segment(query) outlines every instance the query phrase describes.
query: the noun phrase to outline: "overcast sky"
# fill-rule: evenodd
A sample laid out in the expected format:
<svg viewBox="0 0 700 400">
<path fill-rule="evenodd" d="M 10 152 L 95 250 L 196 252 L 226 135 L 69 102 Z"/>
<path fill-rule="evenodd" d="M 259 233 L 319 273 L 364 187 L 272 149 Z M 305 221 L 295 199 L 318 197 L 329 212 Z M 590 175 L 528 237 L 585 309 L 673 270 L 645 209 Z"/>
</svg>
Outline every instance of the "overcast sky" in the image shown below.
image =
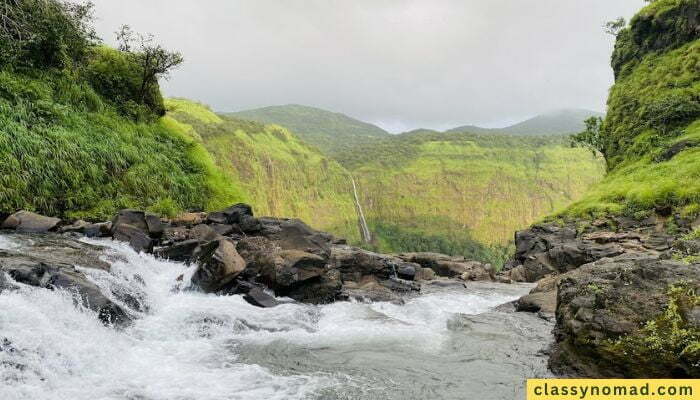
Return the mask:
<svg viewBox="0 0 700 400">
<path fill-rule="evenodd" d="M 394 132 L 421 127 L 446 128 L 469 123 L 495 127 L 558 108 L 585 108 L 604 112 L 606 93 L 613 80 L 608 61 L 614 40 L 601 29 L 605 22 L 620 16 L 629 17 L 644 4 L 642 0 L 203 0 L 95 0 L 98 33 L 109 43 L 114 43 L 114 33 L 121 24 L 130 24 L 136 31 L 153 33 L 162 45 L 183 52 L 187 62 L 163 85 L 166 95 L 196 99 L 212 106 L 216 111 L 233 111 L 264 106 L 294 103 L 320 107 L 372 122 Z"/>
</svg>

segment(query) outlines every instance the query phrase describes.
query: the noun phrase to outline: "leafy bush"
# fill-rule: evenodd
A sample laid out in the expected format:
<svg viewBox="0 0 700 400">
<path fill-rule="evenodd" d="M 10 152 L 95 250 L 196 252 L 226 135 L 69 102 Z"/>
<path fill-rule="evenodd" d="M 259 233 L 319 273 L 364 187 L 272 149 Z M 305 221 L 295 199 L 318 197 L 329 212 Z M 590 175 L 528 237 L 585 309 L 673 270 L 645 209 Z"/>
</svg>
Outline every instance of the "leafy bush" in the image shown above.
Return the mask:
<svg viewBox="0 0 700 400">
<path fill-rule="evenodd" d="M 119 109 L 122 114 L 138 120 L 142 120 L 165 114 L 165 105 L 158 85 L 150 85 L 142 102 L 140 97 L 141 83 L 141 67 L 129 54 L 104 46 L 98 46 L 90 50 L 88 60 L 84 69 L 84 75 L 86 79 L 98 93 Z"/>
<path fill-rule="evenodd" d="M 95 37 L 93 29 L 90 25 L 92 4 L 55 0 L 5 0 L 0 5 L 0 16 L 3 22 L 0 26 L 0 66 L 9 66 L 23 68 L 66 68 L 79 63 L 85 56 Z"/>
</svg>

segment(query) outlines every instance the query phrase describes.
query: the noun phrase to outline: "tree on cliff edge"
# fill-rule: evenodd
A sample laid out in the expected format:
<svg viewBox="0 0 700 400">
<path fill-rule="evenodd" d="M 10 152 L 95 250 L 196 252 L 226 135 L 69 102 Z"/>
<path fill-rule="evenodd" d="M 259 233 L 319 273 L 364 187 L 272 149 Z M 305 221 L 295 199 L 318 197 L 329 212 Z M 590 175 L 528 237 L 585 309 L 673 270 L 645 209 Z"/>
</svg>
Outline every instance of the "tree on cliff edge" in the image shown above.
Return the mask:
<svg viewBox="0 0 700 400">
<path fill-rule="evenodd" d="M 171 71 L 183 63 L 184 59 L 181 53 L 164 49 L 161 45 L 155 44 L 153 35 L 149 34 L 146 35 L 134 33 L 128 25 L 123 25 L 117 33 L 117 39 L 119 43 L 119 50 L 131 55 L 137 62 L 141 69 L 141 79 L 138 97 L 140 103 L 144 103 L 148 91 L 152 86 L 157 85 L 160 78 L 168 78 Z"/>
</svg>

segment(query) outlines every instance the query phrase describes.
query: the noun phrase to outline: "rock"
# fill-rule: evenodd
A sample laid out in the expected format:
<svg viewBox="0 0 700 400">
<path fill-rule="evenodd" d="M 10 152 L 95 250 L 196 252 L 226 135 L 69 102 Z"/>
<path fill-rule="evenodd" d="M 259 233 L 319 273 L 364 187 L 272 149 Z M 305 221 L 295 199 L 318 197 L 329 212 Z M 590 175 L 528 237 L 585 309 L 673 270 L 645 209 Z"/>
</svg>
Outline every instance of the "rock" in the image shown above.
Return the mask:
<svg viewBox="0 0 700 400">
<path fill-rule="evenodd" d="M 193 259 L 195 251 L 201 243 L 196 239 L 192 239 L 176 243 L 172 245 L 155 249 L 154 254 L 158 257 L 179 262 L 189 262 Z"/>
<path fill-rule="evenodd" d="M 225 236 L 229 235 L 235 231 L 234 226 L 229 224 L 212 224 L 211 223 L 210 228 L 220 235 Z"/>
<path fill-rule="evenodd" d="M 299 220 L 294 219 L 260 218 L 261 227 L 260 236 L 265 237 L 273 242 L 279 247 L 284 250 L 298 250 L 318 255 L 326 259 L 330 256 L 331 251 L 330 246 L 332 236 L 326 233 L 315 231 Z"/>
<path fill-rule="evenodd" d="M 59 233 L 78 233 L 91 238 L 98 237 L 109 236 L 109 232 L 111 227 L 111 223 L 100 223 L 96 224 L 87 222 L 82 220 L 78 220 L 69 225 L 62 226 L 58 230 Z"/>
<path fill-rule="evenodd" d="M 170 243 L 174 243 L 186 240 L 188 240 L 190 236 L 190 232 L 189 229 L 183 226 L 177 226 L 173 227 L 165 227 L 163 235 L 163 241 Z"/>
<path fill-rule="evenodd" d="M 154 240 L 149 237 L 148 234 L 141 229 L 125 223 L 118 223 L 115 228 L 113 224 L 112 232 L 112 236 L 115 240 L 128 242 L 133 249 L 138 252 L 144 252 L 149 253 L 153 251 L 154 244 Z"/>
<path fill-rule="evenodd" d="M 344 286 L 342 292 L 341 297 L 366 303 L 371 302 L 391 302 L 401 304 L 403 301 L 401 297 L 391 290 L 378 282 L 376 278 L 370 276 L 366 276 L 361 283 L 352 283 Z"/>
<path fill-rule="evenodd" d="M 421 280 L 430 281 L 434 279 L 435 279 L 435 272 L 430 268 L 423 268 L 421 267 L 418 275 L 416 280 Z"/>
<path fill-rule="evenodd" d="M 221 211 L 210 213 L 207 217 L 207 222 L 217 224 L 239 224 L 247 217 L 253 217 L 252 208 L 248 205 L 240 203 Z"/>
<path fill-rule="evenodd" d="M 491 276 L 485 265 L 475 261 L 469 261 L 461 257 L 455 257 L 443 254 L 424 252 L 422 253 L 406 253 L 398 255 L 402 260 L 418 264 L 424 268 L 431 268 L 437 276 L 446 277 L 459 277 L 464 276 L 465 280 L 491 280 Z"/>
<path fill-rule="evenodd" d="M 398 270 L 406 266 L 420 267 L 416 264 L 406 262 L 399 258 L 376 253 L 361 249 L 344 245 L 337 245 L 332 247 L 332 253 L 330 263 L 332 267 L 340 272 L 343 282 L 349 281 L 360 282 L 364 276 L 371 276 L 381 279 L 388 279 L 398 273 Z"/>
<path fill-rule="evenodd" d="M 621 351 L 612 345 L 617 339 L 642 334 L 641 327 L 663 314 L 669 303 L 669 288 L 673 285 L 691 285 L 693 290 L 700 290 L 700 265 L 686 265 L 643 254 L 627 254 L 611 259 L 602 259 L 560 276 L 558 281 L 555 335 L 556 344 L 550 359 L 550 366 L 555 373 L 567 375 L 582 376 L 640 378 L 700 377 L 699 360 L 696 353 L 681 354 L 680 350 L 672 356 L 641 346 L 631 352 Z M 669 336 L 665 333 L 660 333 L 659 341 Z"/>
<path fill-rule="evenodd" d="M 57 230 L 61 221 L 60 219 L 56 218 L 48 217 L 27 211 L 19 211 L 6 218 L 0 227 L 0 229 L 11 229 L 21 233 L 43 233 Z"/>
<path fill-rule="evenodd" d="M 143 232 L 148 236 L 152 238 L 159 238 L 163 235 L 164 227 L 159 218 L 154 215 L 145 213 L 144 211 L 129 209 L 124 209 L 119 211 L 112 221 L 112 235 L 118 229 L 120 225 L 128 225 L 137 229 Z"/>
<path fill-rule="evenodd" d="M 467 281 L 493 281 L 493 272 L 492 268 L 490 264 L 484 264 L 477 262 L 469 262 L 464 264 L 464 272 L 460 276 L 461 279 Z"/>
<path fill-rule="evenodd" d="M 243 297 L 247 302 L 255 306 L 265 308 L 270 308 L 282 304 L 273 297 L 269 295 L 259 288 L 254 288 L 247 292 Z"/>
<path fill-rule="evenodd" d="M 198 267 L 191 280 L 192 284 L 197 287 L 208 293 L 217 292 L 233 281 L 245 268 L 246 264 L 236 250 L 234 244 L 227 240 L 215 240 L 201 246 L 201 251 L 197 256 Z"/>
<path fill-rule="evenodd" d="M 194 227 L 189 231 L 188 238 L 190 239 L 197 240 L 200 242 L 206 242 L 223 239 L 223 237 L 213 229 L 209 225 L 201 224 Z"/>
<path fill-rule="evenodd" d="M 98 287 L 88 280 L 83 273 L 77 271 L 73 265 L 56 260 L 50 257 L 20 254 L 10 251 L 0 251 L 0 275 L 7 274 L 17 282 L 32 286 L 49 289 L 62 289 L 76 294 L 76 301 L 97 313 L 99 318 L 106 323 L 122 324 L 128 322 L 129 318 L 123 309 L 103 295 Z M 82 267 L 90 268 L 85 259 L 78 259 Z M 102 268 L 101 264 L 96 268 Z"/>
<path fill-rule="evenodd" d="M 185 213 L 173 218 L 170 222 L 173 226 L 180 227 L 189 227 L 201 224 L 205 222 L 207 218 L 207 213 L 198 212 L 196 213 Z"/>
<path fill-rule="evenodd" d="M 407 280 L 414 280 L 416 276 L 416 267 L 412 265 L 408 264 L 404 264 L 397 269 L 397 273 L 399 278 Z"/>
<path fill-rule="evenodd" d="M 555 313 L 557 301 L 557 284 L 560 278 L 555 276 L 543 279 L 538 282 L 538 285 L 528 294 L 515 301 L 515 306 L 517 311 L 527 312 L 531 312 L 535 313 L 540 312 L 545 314 L 552 315 Z"/>
<path fill-rule="evenodd" d="M 535 282 L 547 276 L 565 273 L 588 263 L 604 258 L 615 257 L 626 252 L 643 250 L 641 246 L 640 235 L 633 233 L 618 233 L 606 231 L 595 231 L 579 236 L 573 226 L 562 227 L 554 224 L 542 224 L 534 226 L 527 230 L 516 233 L 516 253 L 513 259 L 507 263 L 510 279 L 521 282 Z M 608 225 L 600 223 L 601 228 Z"/>
<path fill-rule="evenodd" d="M 268 239 L 261 237 L 245 237 L 237 243 L 237 250 L 246 262 L 246 269 L 243 273 L 248 280 L 254 278 L 261 273 L 263 269 L 274 270 L 277 260 L 276 255 L 281 249 Z"/>
</svg>

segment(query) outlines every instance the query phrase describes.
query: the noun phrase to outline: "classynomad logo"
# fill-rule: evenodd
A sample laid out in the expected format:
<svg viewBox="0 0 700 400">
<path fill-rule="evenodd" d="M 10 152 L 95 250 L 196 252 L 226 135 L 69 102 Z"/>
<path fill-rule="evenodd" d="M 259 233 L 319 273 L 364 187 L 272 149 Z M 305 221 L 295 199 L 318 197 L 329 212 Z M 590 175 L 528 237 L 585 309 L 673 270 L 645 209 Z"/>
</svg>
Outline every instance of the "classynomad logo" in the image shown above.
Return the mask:
<svg viewBox="0 0 700 400">
<path fill-rule="evenodd" d="M 700 379 L 690 380 L 673 380 L 629 379 L 528 379 L 527 384 L 527 400 L 700 400 Z"/>
</svg>

